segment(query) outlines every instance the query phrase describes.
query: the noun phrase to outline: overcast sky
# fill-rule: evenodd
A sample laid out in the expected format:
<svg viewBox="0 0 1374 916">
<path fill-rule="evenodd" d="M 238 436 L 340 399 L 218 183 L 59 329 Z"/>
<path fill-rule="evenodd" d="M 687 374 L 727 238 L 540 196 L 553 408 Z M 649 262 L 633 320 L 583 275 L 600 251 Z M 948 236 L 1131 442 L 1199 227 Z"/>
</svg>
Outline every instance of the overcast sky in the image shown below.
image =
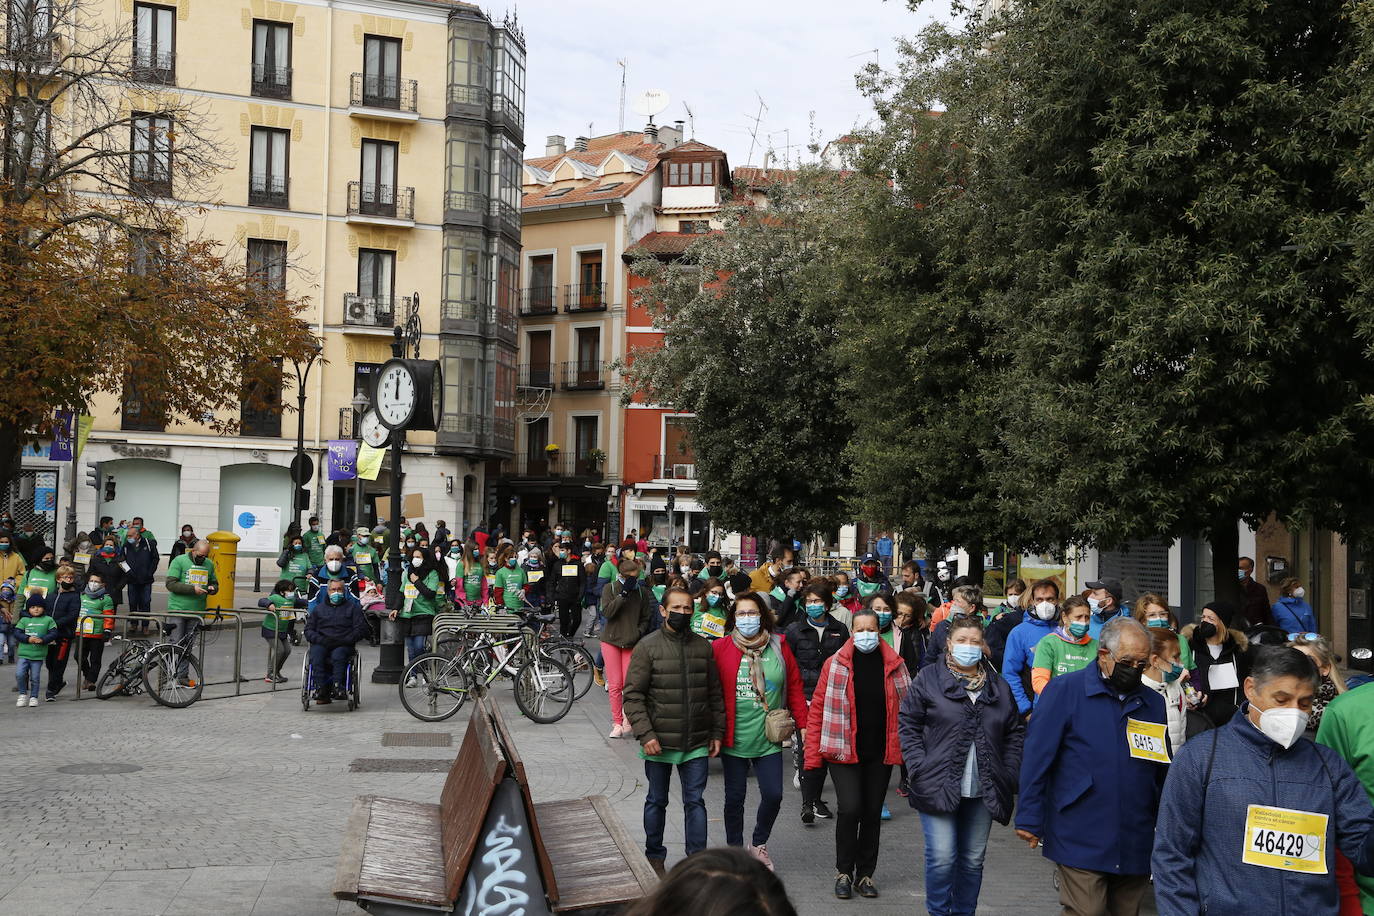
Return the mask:
<svg viewBox="0 0 1374 916">
<path fill-rule="evenodd" d="M 855 86 L 855 73 L 877 53 L 882 67 L 896 63 L 895 37 L 914 34 L 934 16 L 948 16 L 948 6 L 940 0 L 930 0 L 913 14 L 903 0 L 673 0 L 635 4 L 602 0 L 524 0 L 516 6 L 528 46 L 526 157 L 543 155 L 546 135 L 563 134 L 570 148 L 578 134 L 602 135 L 619 130 L 620 58 L 629 58 L 625 130 L 642 129 L 646 119 L 633 112 L 634 97 L 648 89 L 664 90 L 670 97 L 669 107 L 654 120 L 662 126 L 687 117 L 684 101 L 695 115 L 695 139 L 726 150 L 731 166 L 762 163 L 764 150 L 771 144 L 780 163 L 790 141 L 792 162 L 805 150 L 813 125 L 824 139 L 831 139 L 872 118 L 871 108 Z M 749 155 L 754 118 L 759 114 L 759 95 L 765 104 L 752 159 Z"/>
</svg>

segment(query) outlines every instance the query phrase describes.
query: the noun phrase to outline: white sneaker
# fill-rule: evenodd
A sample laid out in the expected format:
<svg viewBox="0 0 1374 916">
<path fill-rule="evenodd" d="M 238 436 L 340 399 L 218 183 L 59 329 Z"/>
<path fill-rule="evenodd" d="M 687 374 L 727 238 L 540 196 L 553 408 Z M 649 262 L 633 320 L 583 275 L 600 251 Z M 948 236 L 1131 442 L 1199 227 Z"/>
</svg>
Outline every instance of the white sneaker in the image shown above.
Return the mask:
<svg viewBox="0 0 1374 916">
<path fill-rule="evenodd" d="M 30 697 L 27 705 L 30 707 L 35 707 L 39 706 L 39 700 L 37 695 Z"/>
<path fill-rule="evenodd" d="M 416 677 L 412 676 L 407 678 L 405 683 L 405 687 L 413 689 L 418 686 L 418 681 Z"/>
<path fill-rule="evenodd" d="M 795 789 L 800 789 L 800 771 L 795 769 L 794 770 L 794 774 L 792 782 Z"/>
<path fill-rule="evenodd" d="M 27 696 L 23 694 L 20 694 L 16 702 L 16 707 L 23 707 L 27 705 Z"/>
</svg>

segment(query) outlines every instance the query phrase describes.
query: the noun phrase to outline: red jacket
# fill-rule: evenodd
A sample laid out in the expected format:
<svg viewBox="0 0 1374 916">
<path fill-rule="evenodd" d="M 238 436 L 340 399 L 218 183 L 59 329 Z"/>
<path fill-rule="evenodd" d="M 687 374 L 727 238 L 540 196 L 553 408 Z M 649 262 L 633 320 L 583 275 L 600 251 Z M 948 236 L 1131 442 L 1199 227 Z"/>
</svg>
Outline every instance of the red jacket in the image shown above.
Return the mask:
<svg viewBox="0 0 1374 916">
<path fill-rule="evenodd" d="M 726 724 L 723 747 L 733 747 L 736 716 L 736 690 L 738 674 L 744 654 L 735 644 L 728 633 L 724 638 L 714 640 L 712 646 L 716 664 L 720 677 L 725 704 Z M 807 727 L 807 704 L 805 699 L 799 666 L 785 639 L 779 634 L 773 634 L 771 641 L 783 661 L 785 673 L 785 702 L 799 729 Z"/>
<path fill-rule="evenodd" d="M 857 728 L 854 707 L 852 672 L 854 646 L 852 637 L 837 652 L 824 662 L 810 703 L 804 744 L 806 769 L 818 769 L 822 762 L 841 763 L 856 763 L 855 745 Z M 892 766 L 902 763 L 897 717 L 904 696 L 912 681 L 900 656 L 881 640 L 877 649 L 882 654 L 886 697 L 886 743 L 883 762 Z M 832 680 L 832 669 L 838 667 L 844 683 L 844 697 L 832 697 L 827 694 Z M 841 751 L 822 751 L 822 734 L 824 730 L 828 741 L 843 746 Z M 836 705 L 846 710 L 847 724 L 841 725 L 834 714 Z"/>
</svg>

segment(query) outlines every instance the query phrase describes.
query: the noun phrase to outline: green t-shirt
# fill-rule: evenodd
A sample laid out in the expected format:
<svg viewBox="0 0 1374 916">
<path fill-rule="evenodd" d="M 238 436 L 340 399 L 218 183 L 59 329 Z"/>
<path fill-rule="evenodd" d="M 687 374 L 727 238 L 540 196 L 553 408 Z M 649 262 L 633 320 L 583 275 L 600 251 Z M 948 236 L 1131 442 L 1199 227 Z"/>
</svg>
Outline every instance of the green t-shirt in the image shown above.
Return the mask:
<svg viewBox="0 0 1374 916">
<path fill-rule="evenodd" d="M 615 580 L 617 576 L 618 572 L 614 563 L 608 559 L 601 564 L 597 575 L 599 579 Z"/>
<path fill-rule="evenodd" d="M 1324 709 L 1315 740 L 1339 753 L 1354 770 L 1370 799 L 1374 803 L 1374 685 L 1365 685 L 1340 695 L 1330 701 Z M 1374 913 L 1374 877 L 1357 873 L 1355 879 L 1360 891 L 1360 899 L 1363 913 Z"/>
<path fill-rule="evenodd" d="M 480 561 L 474 563 L 469 567 L 468 563 L 464 562 L 459 564 L 460 575 L 464 584 L 464 590 L 466 598 L 469 602 L 480 602 L 482 595 L 483 571 Z"/>
<path fill-rule="evenodd" d="M 507 610 L 518 610 L 524 607 L 523 590 L 528 580 L 527 572 L 518 566 L 514 568 L 504 566 L 496 572 L 495 581 L 495 587 L 503 589 L 502 603 Z"/>
<path fill-rule="evenodd" d="M 656 600 L 661 603 L 664 595 L 666 592 L 667 584 L 655 585 L 651 587 L 651 590 L 654 595 Z"/>
<path fill-rule="evenodd" d="M 37 589 L 38 593 L 45 598 L 56 593 L 57 589 L 56 580 L 56 570 L 46 571 L 34 567 L 27 570 L 23 584 L 19 591 L 19 595 L 26 596 L 30 593 L 31 589 Z"/>
<path fill-rule="evenodd" d="M 881 588 L 881 583 L 875 582 L 869 582 L 857 579 L 854 582 L 858 596 L 861 598 L 866 598 L 878 592 Z"/>
<path fill-rule="evenodd" d="M 14 628 L 22 634 L 16 637 L 20 640 L 17 647 L 18 657 L 26 659 L 45 659 L 48 654 L 48 643 L 33 644 L 26 641 L 29 636 L 43 637 L 56 628 L 56 624 L 53 618 L 45 614 L 38 616 L 34 616 L 27 614 L 15 621 Z"/>
<path fill-rule="evenodd" d="M 403 593 L 405 600 L 402 612 L 399 616 L 406 618 L 421 616 L 433 616 L 436 612 L 438 595 L 442 593 L 442 585 L 439 574 L 431 569 L 422 582 L 435 593 L 435 597 L 427 598 L 419 592 L 411 582 L 407 570 Z"/>
<path fill-rule="evenodd" d="M 377 570 L 379 545 L 369 544 L 363 545 L 355 542 L 350 548 L 348 555 L 356 567 L 360 576 L 370 580 L 377 579 Z"/>
<path fill-rule="evenodd" d="M 312 530 L 307 530 L 302 535 L 310 562 L 315 569 L 324 564 L 325 537 L 322 533 Z"/>
<path fill-rule="evenodd" d="M 278 616 L 264 615 L 262 627 L 275 633 L 280 625 L 281 630 L 288 629 L 295 605 L 295 596 L 273 593 L 267 597 L 273 607 L 278 612 Z"/>
<path fill-rule="evenodd" d="M 709 640 L 714 640 L 722 637 L 724 633 L 725 616 L 719 608 L 712 608 L 699 601 L 695 604 L 690 626 L 693 632 Z"/>
<path fill-rule="evenodd" d="M 1195 662 L 1189 641 L 1180 637 L 1179 641 L 1180 653 L 1180 664 L 1188 671 L 1194 670 L 1195 666 Z"/>
<path fill-rule="evenodd" d="M 895 628 L 889 626 L 889 629 L 880 633 L 880 638 L 890 647 L 895 649 Z"/>
<path fill-rule="evenodd" d="M 780 752 L 782 745 L 767 741 L 764 732 L 765 708 L 756 695 L 750 676 L 750 659 L 742 658 L 736 680 L 734 744 L 730 747 L 722 748 L 722 753 L 734 757 L 753 759 Z M 769 708 L 774 709 L 782 707 L 784 701 L 783 690 L 785 673 L 782 661 L 774 647 L 770 643 L 761 657 L 763 665 L 765 692 Z"/>
<path fill-rule="evenodd" d="M 1051 633 L 1042 638 L 1036 646 L 1033 667 L 1049 669 L 1052 678 L 1079 670 L 1087 666 L 1097 656 L 1098 642 L 1090 638 L 1086 644 L 1070 643 L 1055 633 Z"/>
<path fill-rule="evenodd" d="M 708 755 L 710 747 L 701 747 L 685 751 L 669 750 L 663 750 L 660 754 L 651 756 L 646 754 L 641 745 L 640 754 L 641 758 L 645 760 L 676 765 Z"/>
<path fill-rule="evenodd" d="M 108 593 L 103 593 L 98 597 L 93 596 L 88 592 L 83 590 L 80 599 L 81 608 L 79 617 L 78 632 L 84 637 L 103 637 L 108 631 L 113 629 L 112 617 L 106 618 L 105 614 L 114 615 L 114 604 L 112 598 Z"/>
<path fill-rule="evenodd" d="M 308 551 L 298 553 L 292 552 L 284 569 L 285 577 L 291 580 L 296 586 L 298 590 L 304 591 L 308 589 L 309 574 L 318 566 L 312 567 Z"/>
<path fill-rule="evenodd" d="M 218 583 L 213 564 L 208 557 L 199 565 L 192 562 L 190 553 L 186 552 L 171 560 L 166 578 L 191 585 L 199 585 L 204 588 Z M 168 597 L 168 610 L 175 611 L 205 612 L 208 595 L 180 595 L 171 592 Z"/>
</svg>

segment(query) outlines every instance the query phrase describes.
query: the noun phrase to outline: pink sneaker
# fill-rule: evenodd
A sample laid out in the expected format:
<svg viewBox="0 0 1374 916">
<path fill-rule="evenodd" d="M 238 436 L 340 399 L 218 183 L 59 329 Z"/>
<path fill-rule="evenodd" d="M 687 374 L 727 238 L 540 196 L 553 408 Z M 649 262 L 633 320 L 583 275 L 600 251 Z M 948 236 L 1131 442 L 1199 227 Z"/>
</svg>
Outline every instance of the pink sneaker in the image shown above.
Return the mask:
<svg viewBox="0 0 1374 916">
<path fill-rule="evenodd" d="M 747 846 L 748 852 L 767 867 L 770 871 L 774 871 L 774 865 L 770 857 L 765 845 L 759 845 L 757 846 Z"/>
</svg>

